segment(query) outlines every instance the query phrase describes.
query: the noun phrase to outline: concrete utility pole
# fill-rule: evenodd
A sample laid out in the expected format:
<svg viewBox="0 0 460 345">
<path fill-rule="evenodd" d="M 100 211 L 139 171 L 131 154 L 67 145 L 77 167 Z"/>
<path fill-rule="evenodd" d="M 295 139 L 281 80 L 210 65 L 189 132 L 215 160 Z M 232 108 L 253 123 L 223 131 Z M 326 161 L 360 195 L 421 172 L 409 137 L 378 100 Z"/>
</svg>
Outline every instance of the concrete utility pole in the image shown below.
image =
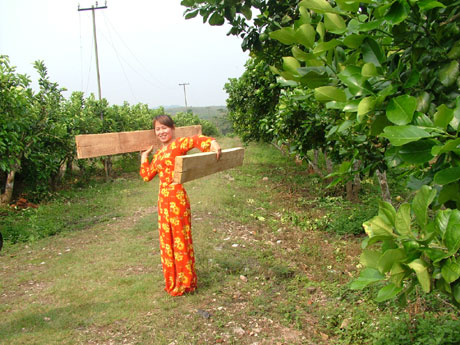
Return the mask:
<svg viewBox="0 0 460 345">
<path fill-rule="evenodd" d="M 187 112 L 188 111 L 187 106 L 186 90 L 186 86 L 191 84 L 187 83 L 179 83 L 179 86 L 183 86 L 184 93 L 185 103 L 185 112 Z"/>
<path fill-rule="evenodd" d="M 95 14 L 95 10 L 98 9 L 103 9 L 107 8 L 107 3 L 106 1 L 104 6 L 102 6 L 98 7 L 98 3 L 96 0 L 96 6 L 91 6 L 91 8 L 80 8 L 80 5 L 78 5 L 78 11 L 82 11 L 91 10 L 92 12 L 93 27 L 94 43 L 95 47 L 96 67 L 97 72 L 98 92 L 99 100 L 102 100 L 101 91 L 100 77 L 99 64 L 98 53 L 97 44 L 96 27 Z M 101 112 L 101 119 L 103 119 L 103 115 Z"/>
</svg>

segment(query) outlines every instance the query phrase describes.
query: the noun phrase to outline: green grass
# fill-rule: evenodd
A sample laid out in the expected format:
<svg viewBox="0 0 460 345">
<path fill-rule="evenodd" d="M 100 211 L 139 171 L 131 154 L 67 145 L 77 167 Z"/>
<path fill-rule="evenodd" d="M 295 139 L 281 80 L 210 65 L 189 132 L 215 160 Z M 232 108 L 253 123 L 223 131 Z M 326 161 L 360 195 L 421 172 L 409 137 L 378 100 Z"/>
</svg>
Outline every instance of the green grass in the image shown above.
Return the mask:
<svg viewBox="0 0 460 345">
<path fill-rule="evenodd" d="M 315 175 L 309 175 L 305 166 L 297 165 L 273 147 L 261 144 L 247 146 L 244 166 L 185 184 L 192 206 L 192 224 L 199 288 L 194 294 L 173 298 L 165 293 L 158 246 L 156 203 L 158 179 L 148 183 L 142 182 L 134 170 L 135 161 L 119 162 L 119 175 L 127 165 L 129 173 L 108 183 L 90 181 L 85 188 L 70 188 L 35 210 L 1 210 L 2 234 L 8 226 L 8 238 L 0 255 L 0 343 L 13 344 L 255 344 L 360 344 L 385 343 L 384 333 L 395 328 L 401 340 L 408 332 L 425 336 L 431 324 L 439 335 L 444 332 L 451 338 L 455 336 L 454 323 L 446 321 L 459 315 L 436 298 L 419 298 L 423 310 L 437 313 L 444 322 L 434 322 L 432 317 L 420 320 L 418 328 L 405 329 L 392 323 L 399 316 L 402 321 L 406 311 L 390 303 L 378 304 L 371 299 L 377 290 L 351 291 L 347 285 L 358 273 L 361 236 L 354 235 L 360 217 L 372 212 L 371 201 L 356 205 L 346 202 L 336 191 L 327 191 Z M 222 138 L 223 148 L 241 145 L 236 139 Z M 372 188 L 364 192 L 367 200 L 375 199 Z M 204 318 L 198 310 L 210 313 L 210 318 Z M 388 344 L 397 344 L 396 334 Z M 22 237 L 10 236 L 10 229 Z"/>
</svg>

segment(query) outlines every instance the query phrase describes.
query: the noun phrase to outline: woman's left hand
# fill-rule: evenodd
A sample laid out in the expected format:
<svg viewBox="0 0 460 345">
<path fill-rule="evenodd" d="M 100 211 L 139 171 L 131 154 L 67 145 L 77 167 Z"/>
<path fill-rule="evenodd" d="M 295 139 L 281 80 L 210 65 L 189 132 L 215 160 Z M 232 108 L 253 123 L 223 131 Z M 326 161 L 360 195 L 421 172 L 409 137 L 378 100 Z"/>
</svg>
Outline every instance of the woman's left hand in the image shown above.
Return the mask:
<svg viewBox="0 0 460 345">
<path fill-rule="evenodd" d="M 221 159 L 220 158 L 221 153 L 221 149 L 220 146 L 216 140 L 213 140 L 211 143 L 210 151 L 212 152 L 216 152 L 217 154 L 217 160 Z"/>
</svg>

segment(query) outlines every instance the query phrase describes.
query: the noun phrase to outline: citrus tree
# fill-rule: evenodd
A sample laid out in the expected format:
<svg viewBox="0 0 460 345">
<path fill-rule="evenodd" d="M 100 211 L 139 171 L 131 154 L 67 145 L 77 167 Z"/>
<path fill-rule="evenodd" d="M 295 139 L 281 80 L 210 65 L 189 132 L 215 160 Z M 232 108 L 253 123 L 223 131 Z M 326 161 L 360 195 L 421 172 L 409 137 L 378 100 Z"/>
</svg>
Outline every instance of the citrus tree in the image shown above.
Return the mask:
<svg viewBox="0 0 460 345">
<path fill-rule="evenodd" d="M 370 238 L 366 246 L 382 243 L 373 258 L 384 266 L 378 266 L 379 280 L 390 276 L 398 280 L 388 287 L 390 299 L 404 292 L 406 277 L 414 277 L 425 292 L 435 288 L 450 293 L 455 302 L 460 302 L 457 290 L 459 221 L 456 209 L 460 208 L 459 186 L 460 176 L 460 140 L 458 136 L 460 120 L 459 66 L 460 54 L 459 5 L 455 0 L 425 0 L 421 1 L 403 0 L 364 1 L 344 0 L 302 0 L 291 6 L 295 14 L 277 22 L 278 28 L 268 32 L 270 38 L 279 42 L 290 50 L 276 63 L 269 62 L 281 85 L 291 89 L 291 95 L 305 94 L 297 102 L 313 102 L 331 125 L 325 135 L 332 148 L 339 148 L 337 158 L 342 161 L 334 175 L 339 180 L 349 179 L 353 174 L 380 172 L 381 180 L 388 169 L 398 167 L 405 169 L 412 177 L 411 187 L 419 190 L 411 206 L 403 206 L 397 212 L 390 208 L 389 212 L 397 216 L 388 216 L 387 207 L 381 207 L 380 217 L 366 223 L 365 229 Z M 440 225 L 429 221 L 428 208 L 438 210 L 441 206 L 454 208 L 440 211 L 435 216 Z M 249 4 L 257 9 L 255 1 L 233 1 L 228 3 Z M 408 243 L 423 248 L 411 255 Z M 400 254 L 397 260 L 382 263 L 395 252 Z M 368 261 L 368 267 L 375 269 L 375 262 Z M 427 207 L 418 205 L 424 197 Z M 215 5 L 214 1 L 195 1 Z M 396 251 L 385 254 L 388 248 Z M 399 269 L 398 279 L 393 274 Z M 266 14 L 261 12 L 257 18 Z"/>
<path fill-rule="evenodd" d="M 30 100 L 32 97 L 32 91 L 30 88 L 30 80 L 27 76 L 16 73 L 7 56 L 0 56 L 0 160 L 0 171 L 6 174 L 5 184 L 1 189 L 1 195 L 0 204 L 8 204 L 12 197 L 16 173 L 20 170 L 23 157 L 31 153 L 31 144 L 36 133 L 32 133 L 28 130 L 34 121 L 32 116 Z"/>
</svg>

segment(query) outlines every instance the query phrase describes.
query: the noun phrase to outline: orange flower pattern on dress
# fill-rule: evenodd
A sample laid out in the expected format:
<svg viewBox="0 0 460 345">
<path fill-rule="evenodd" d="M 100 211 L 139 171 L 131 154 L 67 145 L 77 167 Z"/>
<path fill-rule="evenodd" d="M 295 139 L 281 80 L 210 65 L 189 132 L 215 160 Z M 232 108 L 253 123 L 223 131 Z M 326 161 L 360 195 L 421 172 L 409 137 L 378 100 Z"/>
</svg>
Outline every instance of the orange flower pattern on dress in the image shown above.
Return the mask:
<svg viewBox="0 0 460 345">
<path fill-rule="evenodd" d="M 147 159 L 141 163 L 140 174 L 144 181 L 149 181 L 159 174 L 158 223 L 161 259 L 165 281 L 165 289 L 171 296 L 178 296 L 195 290 L 197 286 L 197 277 L 195 271 L 195 260 L 191 232 L 191 218 L 190 203 L 186 192 L 181 184 L 173 184 L 175 157 L 186 154 L 191 149 L 196 148 L 204 152 L 209 152 L 212 138 L 199 135 L 186 138 L 179 138 L 156 152 L 150 164 Z"/>
</svg>

